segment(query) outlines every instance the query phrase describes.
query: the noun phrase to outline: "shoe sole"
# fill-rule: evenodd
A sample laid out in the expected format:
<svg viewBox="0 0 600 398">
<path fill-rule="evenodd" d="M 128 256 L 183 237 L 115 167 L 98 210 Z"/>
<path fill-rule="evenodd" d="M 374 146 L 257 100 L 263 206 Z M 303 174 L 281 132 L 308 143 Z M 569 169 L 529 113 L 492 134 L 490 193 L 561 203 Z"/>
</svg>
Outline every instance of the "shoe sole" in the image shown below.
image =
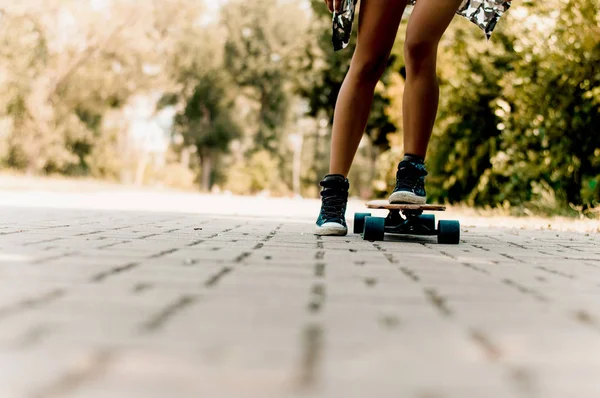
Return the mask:
<svg viewBox="0 0 600 398">
<path fill-rule="evenodd" d="M 337 223 L 326 223 L 321 226 L 317 226 L 315 229 L 315 235 L 326 236 L 343 236 L 347 235 L 348 228 L 342 225 Z"/>
<path fill-rule="evenodd" d="M 389 199 L 389 204 L 426 204 L 426 197 L 418 196 L 412 192 L 402 191 L 400 192 L 396 192 L 392 193 Z"/>
</svg>

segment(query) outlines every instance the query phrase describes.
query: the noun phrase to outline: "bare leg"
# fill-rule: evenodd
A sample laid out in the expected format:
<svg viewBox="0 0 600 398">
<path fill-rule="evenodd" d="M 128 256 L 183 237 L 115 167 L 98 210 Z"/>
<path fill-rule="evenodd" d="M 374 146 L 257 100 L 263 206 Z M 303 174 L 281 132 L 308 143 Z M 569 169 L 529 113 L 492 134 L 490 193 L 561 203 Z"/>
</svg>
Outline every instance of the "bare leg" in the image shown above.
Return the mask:
<svg viewBox="0 0 600 398">
<path fill-rule="evenodd" d="M 336 105 L 334 119 L 332 135 L 330 165 L 330 174 L 339 174 L 347 176 L 365 128 L 371 108 L 375 86 L 385 69 L 390 52 L 396 37 L 399 24 L 408 0 L 362 0 L 359 12 L 358 37 L 356 49 L 351 64 L 340 91 Z"/>
<path fill-rule="evenodd" d="M 439 89 L 436 72 L 437 51 L 439 42 L 463 0 L 418 0 L 412 13 L 408 24 L 404 50 L 405 56 L 407 77 L 404 89 L 403 110 L 404 138 L 405 153 L 419 156 L 425 158 L 437 112 L 439 100 Z"/>
</svg>

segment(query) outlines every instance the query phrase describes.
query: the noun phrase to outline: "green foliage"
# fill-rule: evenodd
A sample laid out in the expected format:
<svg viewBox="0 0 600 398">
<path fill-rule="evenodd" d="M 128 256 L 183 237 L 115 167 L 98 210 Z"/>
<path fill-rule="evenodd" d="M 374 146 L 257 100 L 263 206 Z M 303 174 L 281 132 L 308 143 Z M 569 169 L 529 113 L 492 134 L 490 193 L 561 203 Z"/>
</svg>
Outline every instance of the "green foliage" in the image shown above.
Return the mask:
<svg viewBox="0 0 600 398">
<path fill-rule="evenodd" d="M 232 80 L 257 104 L 255 143 L 253 150 L 266 149 L 276 153 L 278 142 L 282 139 L 289 114 L 291 102 L 290 81 L 294 71 L 290 68 L 293 54 L 301 48 L 303 41 L 302 33 L 304 21 L 296 5 L 282 3 L 276 0 L 257 0 L 249 2 L 244 0 L 236 0 L 228 3 L 223 9 L 222 18 L 227 34 L 224 50 L 224 66 L 231 75 Z"/>
<path fill-rule="evenodd" d="M 201 160 L 203 169 L 201 185 L 204 190 L 208 191 L 212 187 L 214 167 L 217 155 L 228 151 L 229 144 L 231 140 L 240 136 L 242 132 L 235 119 L 233 100 L 227 96 L 224 76 L 218 71 L 213 71 L 201 77 L 190 98 L 184 99 L 185 105 L 183 111 L 176 116 L 175 129 L 183 138 L 185 144 L 194 146 Z"/>
<path fill-rule="evenodd" d="M 519 176 L 526 191 L 532 182 L 543 182 L 557 194 L 560 202 L 586 206 L 599 203 L 600 195 L 588 184 L 587 188 L 583 182 L 596 180 L 600 174 L 597 152 L 600 148 L 600 136 L 597 131 L 600 124 L 600 77 L 597 66 L 600 62 L 600 30 L 589 27 L 597 26 L 600 7 L 596 1 L 586 0 L 575 3 L 553 2 L 539 4 L 534 11 L 541 20 L 553 21 L 553 15 L 558 15 L 555 26 L 547 31 L 526 27 L 520 36 L 515 37 L 514 48 L 520 55 L 511 72 L 505 75 L 503 80 L 504 96 L 510 105 L 508 111 L 502 113 L 503 132 L 501 150 L 509 156 L 504 165 L 506 174 Z M 545 35 L 547 40 L 523 40 L 524 35 L 535 35 Z M 514 189 L 509 192 L 514 196 Z"/>
<path fill-rule="evenodd" d="M 226 83 L 226 78 L 220 71 L 212 71 L 200 78 L 190 98 L 187 98 L 183 111 L 176 116 L 176 131 L 182 135 L 186 144 L 193 145 L 201 152 L 205 149 L 213 151 L 223 152 L 227 151 L 230 141 L 240 135 L 240 129 L 235 121 L 233 104 L 233 100 L 227 96 Z"/>
<path fill-rule="evenodd" d="M 30 1 L 26 7 L 7 7 L 3 12 L 0 24 L 0 77 L 0 119 L 7 121 L 8 128 L 3 132 L 0 162 L 7 167 L 25 170 L 32 173 L 58 173 L 70 175 L 95 175 L 108 168 L 91 166 L 87 161 L 94 151 L 109 153 L 112 142 L 105 134 L 102 127 L 104 115 L 116 107 L 122 106 L 132 95 L 143 91 L 153 79 L 143 72 L 143 57 L 147 63 L 155 61 L 155 56 L 146 54 L 148 39 L 145 35 L 151 28 L 144 24 L 128 26 L 146 16 L 144 11 L 135 11 L 132 5 L 115 4 L 115 16 L 109 17 L 100 13 L 92 13 L 88 4 L 57 0 L 52 8 L 45 8 L 43 1 Z M 74 31 L 60 16 L 78 15 L 84 31 Z M 138 41 L 132 41 L 126 34 L 137 35 Z M 105 177 L 111 177 L 115 173 L 109 172 Z M 107 143 L 107 149 L 98 147 Z"/>
</svg>

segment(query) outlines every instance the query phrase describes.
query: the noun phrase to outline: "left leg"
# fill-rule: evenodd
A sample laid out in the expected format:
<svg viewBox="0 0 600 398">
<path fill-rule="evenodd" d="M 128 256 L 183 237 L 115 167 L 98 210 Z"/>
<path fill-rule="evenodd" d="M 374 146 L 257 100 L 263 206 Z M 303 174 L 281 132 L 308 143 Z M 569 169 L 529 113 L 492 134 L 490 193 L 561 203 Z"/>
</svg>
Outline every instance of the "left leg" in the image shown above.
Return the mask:
<svg viewBox="0 0 600 398">
<path fill-rule="evenodd" d="M 403 121 L 405 158 L 401 161 L 398 167 L 396 187 L 389 199 L 391 203 L 414 203 L 419 204 L 426 203 L 426 197 L 424 182 L 427 173 L 425 169 L 424 161 L 437 112 L 439 99 L 439 90 L 436 71 L 438 45 L 440 40 L 453 18 L 463 0 L 417 0 L 408 24 L 404 48 L 407 75 L 404 89 L 403 106 Z"/>
<path fill-rule="evenodd" d="M 404 50 L 407 76 L 404 91 L 403 110 L 404 140 L 405 152 L 424 158 L 426 153 L 437 112 L 439 97 L 439 89 L 436 72 L 437 52 L 439 41 L 449 25 L 463 0 L 417 0 L 408 24 Z"/>
</svg>

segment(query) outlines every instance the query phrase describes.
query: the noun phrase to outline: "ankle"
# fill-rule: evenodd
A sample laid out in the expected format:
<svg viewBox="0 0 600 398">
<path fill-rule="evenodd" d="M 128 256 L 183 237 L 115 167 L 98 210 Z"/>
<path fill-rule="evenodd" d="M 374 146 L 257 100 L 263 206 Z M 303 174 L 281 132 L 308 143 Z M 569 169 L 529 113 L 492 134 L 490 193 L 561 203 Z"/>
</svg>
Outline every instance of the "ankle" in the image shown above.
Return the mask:
<svg viewBox="0 0 600 398">
<path fill-rule="evenodd" d="M 406 153 L 404 156 L 403 161 L 408 161 L 412 163 L 424 164 L 424 156 L 421 156 L 409 153 Z"/>
<path fill-rule="evenodd" d="M 340 178 L 346 179 L 346 176 L 344 174 L 338 173 L 329 173 L 323 177 L 323 179 L 339 177 Z"/>
</svg>

